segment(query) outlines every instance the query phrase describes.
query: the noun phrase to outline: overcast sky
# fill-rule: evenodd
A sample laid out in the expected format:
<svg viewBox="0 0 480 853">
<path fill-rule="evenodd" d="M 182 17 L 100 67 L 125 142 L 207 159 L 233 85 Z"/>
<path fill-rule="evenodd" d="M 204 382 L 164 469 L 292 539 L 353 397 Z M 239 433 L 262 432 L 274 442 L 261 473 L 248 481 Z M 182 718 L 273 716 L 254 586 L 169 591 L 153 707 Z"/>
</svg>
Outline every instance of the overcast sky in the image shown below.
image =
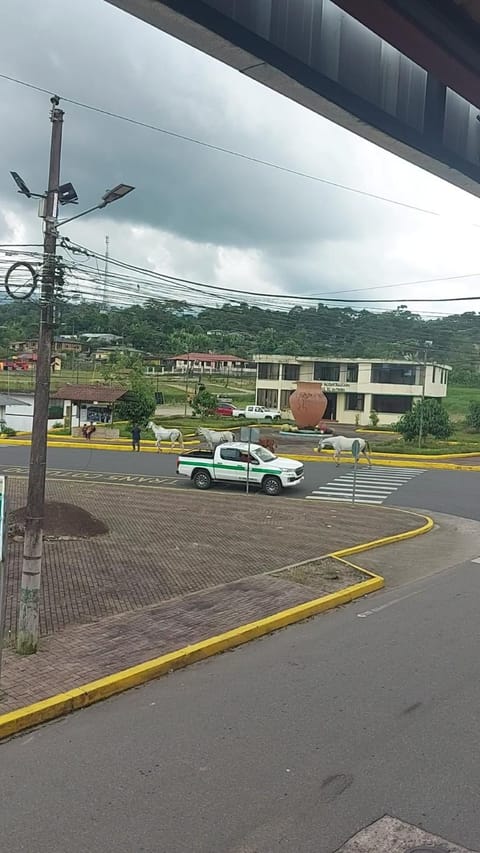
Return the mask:
<svg viewBox="0 0 480 853">
<path fill-rule="evenodd" d="M 331 293 L 438 276 L 464 275 L 480 271 L 478 256 L 480 201 L 400 160 L 219 63 L 99 0 L 0 0 L 0 72 L 28 81 L 64 96 L 355 187 L 442 212 L 442 217 L 430 217 L 246 162 L 65 103 L 62 181 L 72 180 L 84 207 L 94 204 L 105 189 L 121 181 L 135 185 L 136 191 L 123 201 L 63 229 L 71 239 L 102 252 L 107 232 L 113 256 L 177 276 L 249 290 L 301 294 Z M 35 203 L 17 195 L 8 170 L 18 170 L 31 188 L 42 192 L 46 183 L 50 126 L 48 96 L 0 79 L 1 162 L 0 179 L 0 242 L 40 242 L 42 230 Z M 472 295 L 480 291 L 479 278 L 368 292 L 364 296 L 394 298 L 408 305 L 408 296 Z M 477 310 L 476 302 L 462 306 L 432 306 L 432 311 Z"/>
</svg>

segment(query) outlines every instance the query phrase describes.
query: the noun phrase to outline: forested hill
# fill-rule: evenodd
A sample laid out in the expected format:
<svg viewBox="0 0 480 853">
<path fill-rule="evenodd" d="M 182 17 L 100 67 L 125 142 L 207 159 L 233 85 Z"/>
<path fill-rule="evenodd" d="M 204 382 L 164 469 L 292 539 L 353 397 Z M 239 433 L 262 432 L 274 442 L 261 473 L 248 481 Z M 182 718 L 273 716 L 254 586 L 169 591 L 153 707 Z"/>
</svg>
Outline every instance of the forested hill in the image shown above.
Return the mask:
<svg viewBox="0 0 480 853">
<path fill-rule="evenodd" d="M 257 353 L 350 357 L 419 358 L 427 341 L 431 341 L 428 358 L 453 365 L 457 382 L 469 383 L 480 366 L 480 314 L 472 312 L 426 320 L 401 307 L 391 311 L 376 312 L 320 305 L 306 308 L 295 307 L 288 311 L 271 310 L 245 305 L 206 309 L 194 312 L 186 303 L 149 301 L 141 305 L 106 309 L 89 301 L 76 304 L 62 304 L 57 313 L 57 334 L 73 334 L 106 332 L 122 336 L 126 344 L 151 353 L 173 354 L 190 351 L 204 351 L 231 352 L 247 358 Z M 38 307 L 32 303 L 9 302 L 0 304 L 0 351 L 5 355 L 11 341 L 35 336 L 37 331 Z"/>
</svg>

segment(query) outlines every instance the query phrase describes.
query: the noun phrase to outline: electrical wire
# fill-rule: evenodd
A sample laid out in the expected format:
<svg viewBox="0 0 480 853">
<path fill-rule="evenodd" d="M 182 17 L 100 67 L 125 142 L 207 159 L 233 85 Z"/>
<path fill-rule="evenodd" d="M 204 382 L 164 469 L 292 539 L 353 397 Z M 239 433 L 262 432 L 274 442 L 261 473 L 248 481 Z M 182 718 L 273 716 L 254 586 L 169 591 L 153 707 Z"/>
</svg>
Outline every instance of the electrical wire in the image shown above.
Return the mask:
<svg viewBox="0 0 480 853">
<path fill-rule="evenodd" d="M 65 96 L 58 96 L 66 103 L 145 129 L 213 151 L 278 171 L 368 198 L 397 206 L 405 209 L 440 218 L 444 216 L 442 212 L 423 207 L 350 186 L 306 172 L 288 167 L 265 159 L 219 145 L 194 137 L 127 116 Z M 0 73 L 0 78 L 6 81 L 14 83 L 50 96 L 58 93 L 27 81 L 21 80 L 5 73 Z M 480 223 L 469 223 L 473 227 L 480 228 Z"/>
<path fill-rule="evenodd" d="M 332 297 L 327 294 L 319 294 L 315 296 L 298 295 L 294 297 L 288 294 L 270 293 L 229 288 L 219 285 L 213 285 L 145 269 L 109 256 L 109 263 L 165 281 L 173 282 L 222 293 L 239 294 L 258 297 L 264 297 L 286 300 L 294 298 L 299 301 L 314 302 L 322 301 L 343 304 L 351 304 L 352 300 Z M 422 298 L 408 298 L 408 303 L 442 303 L 480 300 L 480 295 L 474 296 Z M 353 300 L 357 304 L 398 304 L 399 299 L 379 299 L 363 299 Z M 104 260 L 104 256 L 72 242 L 67 238 L 63 238 L 63 243 L 69 243 L 78 250 L 87 252 L 90 256 Z M 469 274 L 465 277 L 472 277 L 478 274 Z M 456 277 L 446 277 L 446 280 L 451 280 Z M 445 279 L 436 278 L 436 283 Z"/>
</svg>

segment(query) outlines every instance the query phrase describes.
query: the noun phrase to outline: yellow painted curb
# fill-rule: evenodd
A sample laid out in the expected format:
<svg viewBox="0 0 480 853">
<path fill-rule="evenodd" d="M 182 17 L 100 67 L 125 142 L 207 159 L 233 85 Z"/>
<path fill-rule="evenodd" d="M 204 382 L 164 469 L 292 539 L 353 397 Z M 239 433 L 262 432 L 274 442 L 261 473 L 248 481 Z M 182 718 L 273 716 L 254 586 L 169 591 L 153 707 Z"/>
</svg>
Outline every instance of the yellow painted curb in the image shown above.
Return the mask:
<svg viewBox="0 0 480 853">
<path fill-rule="evenodd" d="M 373 455 L 380 457 L 390 457 L 398 455 L 413 459 L 423 459 L 427 460 L 436 459 L 459 459 L 473 457 L 480 457 L 480 449 L 475 452 L 436 454 L 413 454 L 415 453 L 395 454 L 390 452 L 373 451 Z"/>
<path fill-rule="evenodd" d="M 236 647 L 275 631 L 347 603 L 383 588 L 385 584 L 384 578 L 347 561 L 346 556 L 373 548 L 422 535 L 432 529 L 434 522 L 430 517 L 411 511 L 384 508 L 388 511 L 400 511 L 423 518 L 424 522 L 419 528 L 364 543 L 334 552 L 327 556 L 352 566 L 367 576 L 368 580 L 253 622 L 243 625 L 224 633 L 132 667 L 33 704 L 13 711 L 0 716 L 0 740 L 10 737 L 30 728 L 83 708 L 191 664 Z"/>
<path fill-rule="evenodd" d="M 425 461 L 421 462 L 413 460 L 405 459 L 400 456 L 399 458 L 390 458 L 378 460 L 372 457 L 372 466 L 415 468 L 434 470 L 480 471 L 480 465 L 463 465 L 452 463 L 438 463 Z M 316 455 L 299 455 L 294 456 L 298 461 L 307 461 L 323 463 L 332 463 L 331 456 L 322 458 L 320 454 Z M 346 459 L 340 459 L 340 464 L 352 465 L 352 458 Z M 359 460 L 359 464 L 364 467 L 369 464 L 365 460 Z"/>
<path fill-rule="evenodd" d="M 433 519 L 429 516 L 415 512 L 391 507 L 383 507 L 388 511 L 394 510 L 407 514 L 422 518 L 425 522 L 421 527 L 400 533 L 363 543 L 333 552 L 330 556 L 339 559 L 379 547 L 396 543 L 425 534 L 433 529 L 434 525 Z"/>
<path fill-rule="evenodd" d="M 384 586 L 384 579 L 369 572 L 365 572 L 369 579 L 339 591 L 288 609 L 213 637 L 68 691 L 0 716 L 0 741 L 34 726 L 44 723 L 112 696 L 189 665 L 240 645 L 297 622 L 311 617 L 380 589 Z"/>
<path fill-rule="evenodd" d="M 102 444 L 94 442 L 77 443 L 65 441 L 61 441 L 49 438 L 47 441 L 47 446 L 53 448 L 77 449 L 82 450 L 103 450 L 132 453 L 131 445 L 123 445 Z M 13 440 L 2 442 L 0 446 L 31 446 L 31 440 L 13 439 Z M 156 446 L 143 446 L 140 453 L 158 453 Z M 174 450 L 167 448 L 161 448 L 160 453 L 174 454 L 178 456 L 181 451 L 180 448 Z M 189 442 L 185 441 L 186 446 L 199 444 L 199 441 Z"/>
</svg>

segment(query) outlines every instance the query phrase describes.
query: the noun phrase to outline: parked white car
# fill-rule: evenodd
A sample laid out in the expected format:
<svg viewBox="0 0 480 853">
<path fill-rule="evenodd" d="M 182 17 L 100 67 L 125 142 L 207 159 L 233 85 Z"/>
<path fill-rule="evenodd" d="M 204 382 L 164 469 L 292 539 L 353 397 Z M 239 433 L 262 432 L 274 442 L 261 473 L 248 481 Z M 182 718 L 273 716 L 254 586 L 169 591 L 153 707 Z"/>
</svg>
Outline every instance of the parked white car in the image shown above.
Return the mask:
<svg viewBox="0 0 480 853">
<path fill-rule="evenodd" d="M 232 413 L 232 417 L 241 418 L 252 420 L 265 421 L 271 420 L 272 421 L 280 421 L 282 416 L 280 410 L 270 409 L 256 405 L 250 405 L 245 407 L 245 409 L 233 409 Z"/>
</svg>

